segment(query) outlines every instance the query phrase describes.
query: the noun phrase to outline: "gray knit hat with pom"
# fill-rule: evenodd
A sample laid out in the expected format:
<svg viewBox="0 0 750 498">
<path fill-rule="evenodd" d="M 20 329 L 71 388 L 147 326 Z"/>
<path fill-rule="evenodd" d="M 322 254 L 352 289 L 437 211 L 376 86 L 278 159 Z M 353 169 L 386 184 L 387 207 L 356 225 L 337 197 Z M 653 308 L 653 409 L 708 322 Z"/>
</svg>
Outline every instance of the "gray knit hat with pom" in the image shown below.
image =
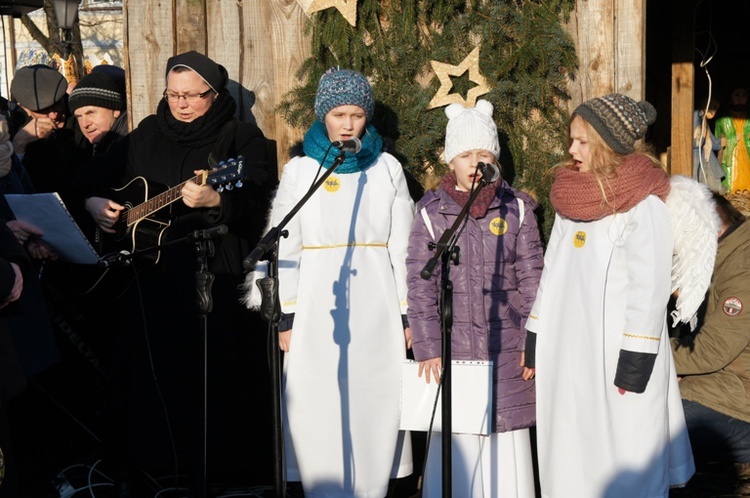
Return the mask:
<svg viewBox="0 0 750 498">
<path fill-rule="evenodd" d="M 635 142 L 645 136 L 648 126 L 654 123 L 656 116 L 656 110 L 651 104 L 645 101 L 638 102 L 627 96 L 616 93 L 588 100 L 577 107 L 573 114 L 579 115 L 591 124 L 610 148 L 617 153 L 625 155 L 633 152 Z"/>
<path fill-rule="evenodd" d="M 336 67 L 328 70 L 320 79 L 316 94 L 314 109 L 317 119 L 323 122 L 327 113 L 333 108 L 343 105 L 355 105 L 361 107 L 365 112 L 368 123 L 373 115 L 374 103 L 373 92 L 370 83 L 363 74 L 353 70 L 341 69 Z"/>
</svg>

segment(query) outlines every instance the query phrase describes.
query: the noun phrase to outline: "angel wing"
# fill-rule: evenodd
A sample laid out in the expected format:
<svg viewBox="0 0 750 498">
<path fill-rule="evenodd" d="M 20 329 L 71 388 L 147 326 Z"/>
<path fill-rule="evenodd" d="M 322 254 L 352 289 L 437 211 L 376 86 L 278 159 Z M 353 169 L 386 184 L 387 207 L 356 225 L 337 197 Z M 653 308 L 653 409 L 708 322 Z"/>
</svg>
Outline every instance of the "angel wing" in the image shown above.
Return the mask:
<svg viewBox="0 0 750 498">
<path fill-rule="evenodd" d="M 666 201 L 672 225 L 674 244 L 674 250 L 672 270 L 672 292 L 677 291 L 676 309 L 671 313 L 675 326 L 680 322 L 690 324 L 693 331 L 697 323 L 697 312 L 709 287 L 714 267 L 721 223 L 713 201 L 711 191 L 704 185 L 686 176 L 676 175 L 670 178 L 671 189 Z"/>
<path fill-rule="evenodd" d="M 247 273 L 244 282 L 240 285 L 241 294 L 242 292 L 240 302 L 245 305 L 248 309 L 257 311 L 261 308 L 262 302 L 262 297 L 257 285 L 258 281 L 268 276 L 268 261 L 258 261 L 254 270 Z"/>
</svg>

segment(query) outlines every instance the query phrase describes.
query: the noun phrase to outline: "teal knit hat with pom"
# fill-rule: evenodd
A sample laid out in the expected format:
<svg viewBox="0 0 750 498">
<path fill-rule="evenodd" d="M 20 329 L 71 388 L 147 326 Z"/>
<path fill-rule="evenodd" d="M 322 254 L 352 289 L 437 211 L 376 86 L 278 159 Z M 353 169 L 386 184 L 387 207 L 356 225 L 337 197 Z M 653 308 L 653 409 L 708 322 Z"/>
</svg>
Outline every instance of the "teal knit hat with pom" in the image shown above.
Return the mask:
<svg viewBox="0 0 750 498">
<path fill-rule="evenodd" d="M 340 69 L 336 67 L 328 70 L 320 79 L 316 94 L 314 109 L 317 119 L 323 122 L 327 114 L 331 109 L 343 105 L 355 105 L 361 107 L 365 112 L 368 123 L 373 115 L 374 103 L 373 91 L 370 84 L 364 75 L 354 70 Z"/>
</svg>

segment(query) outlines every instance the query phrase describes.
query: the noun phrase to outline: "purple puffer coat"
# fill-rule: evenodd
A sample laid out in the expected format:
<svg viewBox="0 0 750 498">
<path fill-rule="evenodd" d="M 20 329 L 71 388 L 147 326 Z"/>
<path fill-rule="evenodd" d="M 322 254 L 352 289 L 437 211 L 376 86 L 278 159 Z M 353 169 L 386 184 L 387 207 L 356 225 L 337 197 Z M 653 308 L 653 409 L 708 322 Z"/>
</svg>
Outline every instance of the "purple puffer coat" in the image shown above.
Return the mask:
<svg viewBox="0 0 750 498">
<path fill-rule="evenodd" d="M 514 189 L 503 181 L 485 217 L 478 219 L 467 216 L 468 222 L 457 243 L 460 250 L 460 264 L 450 267 L 450 278 L 453 284 L 452 360 L 492 360 L 494 365 L 493 432 L 505 432 L 535 425 L 535 382 L 522 380 L 521 353 L 524 349 L 526 319 L 533 303 L 543 267 L 543 251 L 536 219 L 533 213 L 536 204 L 529 196 Z M 425 193 L 418 206 L 410 237 L 407 260 L 408 310 L 415 360 L 422 361 L 441 356 L 441 330 L 438 309 L 441 269 L 439 264 L 431 279 L 423 280 L 419 273 L 433 254 L 428 248 L 428 242 L 437 241 L 456 219 L 462 208 L 441 188 Z M 434 236 L 430 234 L 422 214 L 422 208 L 428 213 Z M 519 209 L 524 211 L 523 224 L 519 223 Z"/>
</svg>

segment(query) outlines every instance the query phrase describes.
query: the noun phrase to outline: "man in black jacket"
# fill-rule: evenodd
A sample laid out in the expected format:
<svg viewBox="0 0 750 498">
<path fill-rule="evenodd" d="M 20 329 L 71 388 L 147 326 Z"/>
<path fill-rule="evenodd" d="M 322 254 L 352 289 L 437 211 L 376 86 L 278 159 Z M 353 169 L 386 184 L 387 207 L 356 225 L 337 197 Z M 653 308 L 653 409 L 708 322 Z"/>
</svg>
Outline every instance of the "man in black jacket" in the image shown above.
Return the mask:
<svg viewBox="0 0 750 498">
<path fill-rule="evenodd" d="M 26 169 L 37 192 L 59 192 L 64 200 L 68 194 L 77 170 L 82 163 L 83 153 L 75 143 L 72 122 L 68 121 L 67 97 L 67 81 L 57 70 L 45 65 L 34 65 L 17 69 L 11 84 L 11 96 L 25 113 L 24 122 L 20 124 L 13 134 L 13 143 L 15 154 Z"/>
<path fill-rule="evenodd" d="M 86 140 L 93 145 L 93 156 L 105 153 L 109 147 L 127 135 L 128 129 L 126 97 L 115 78 L 104 72 L 97 71 L 83 77 L 71 92 L 68 101 L 68 107 L 75 118 L 81 133 Z"/>
</svg>

